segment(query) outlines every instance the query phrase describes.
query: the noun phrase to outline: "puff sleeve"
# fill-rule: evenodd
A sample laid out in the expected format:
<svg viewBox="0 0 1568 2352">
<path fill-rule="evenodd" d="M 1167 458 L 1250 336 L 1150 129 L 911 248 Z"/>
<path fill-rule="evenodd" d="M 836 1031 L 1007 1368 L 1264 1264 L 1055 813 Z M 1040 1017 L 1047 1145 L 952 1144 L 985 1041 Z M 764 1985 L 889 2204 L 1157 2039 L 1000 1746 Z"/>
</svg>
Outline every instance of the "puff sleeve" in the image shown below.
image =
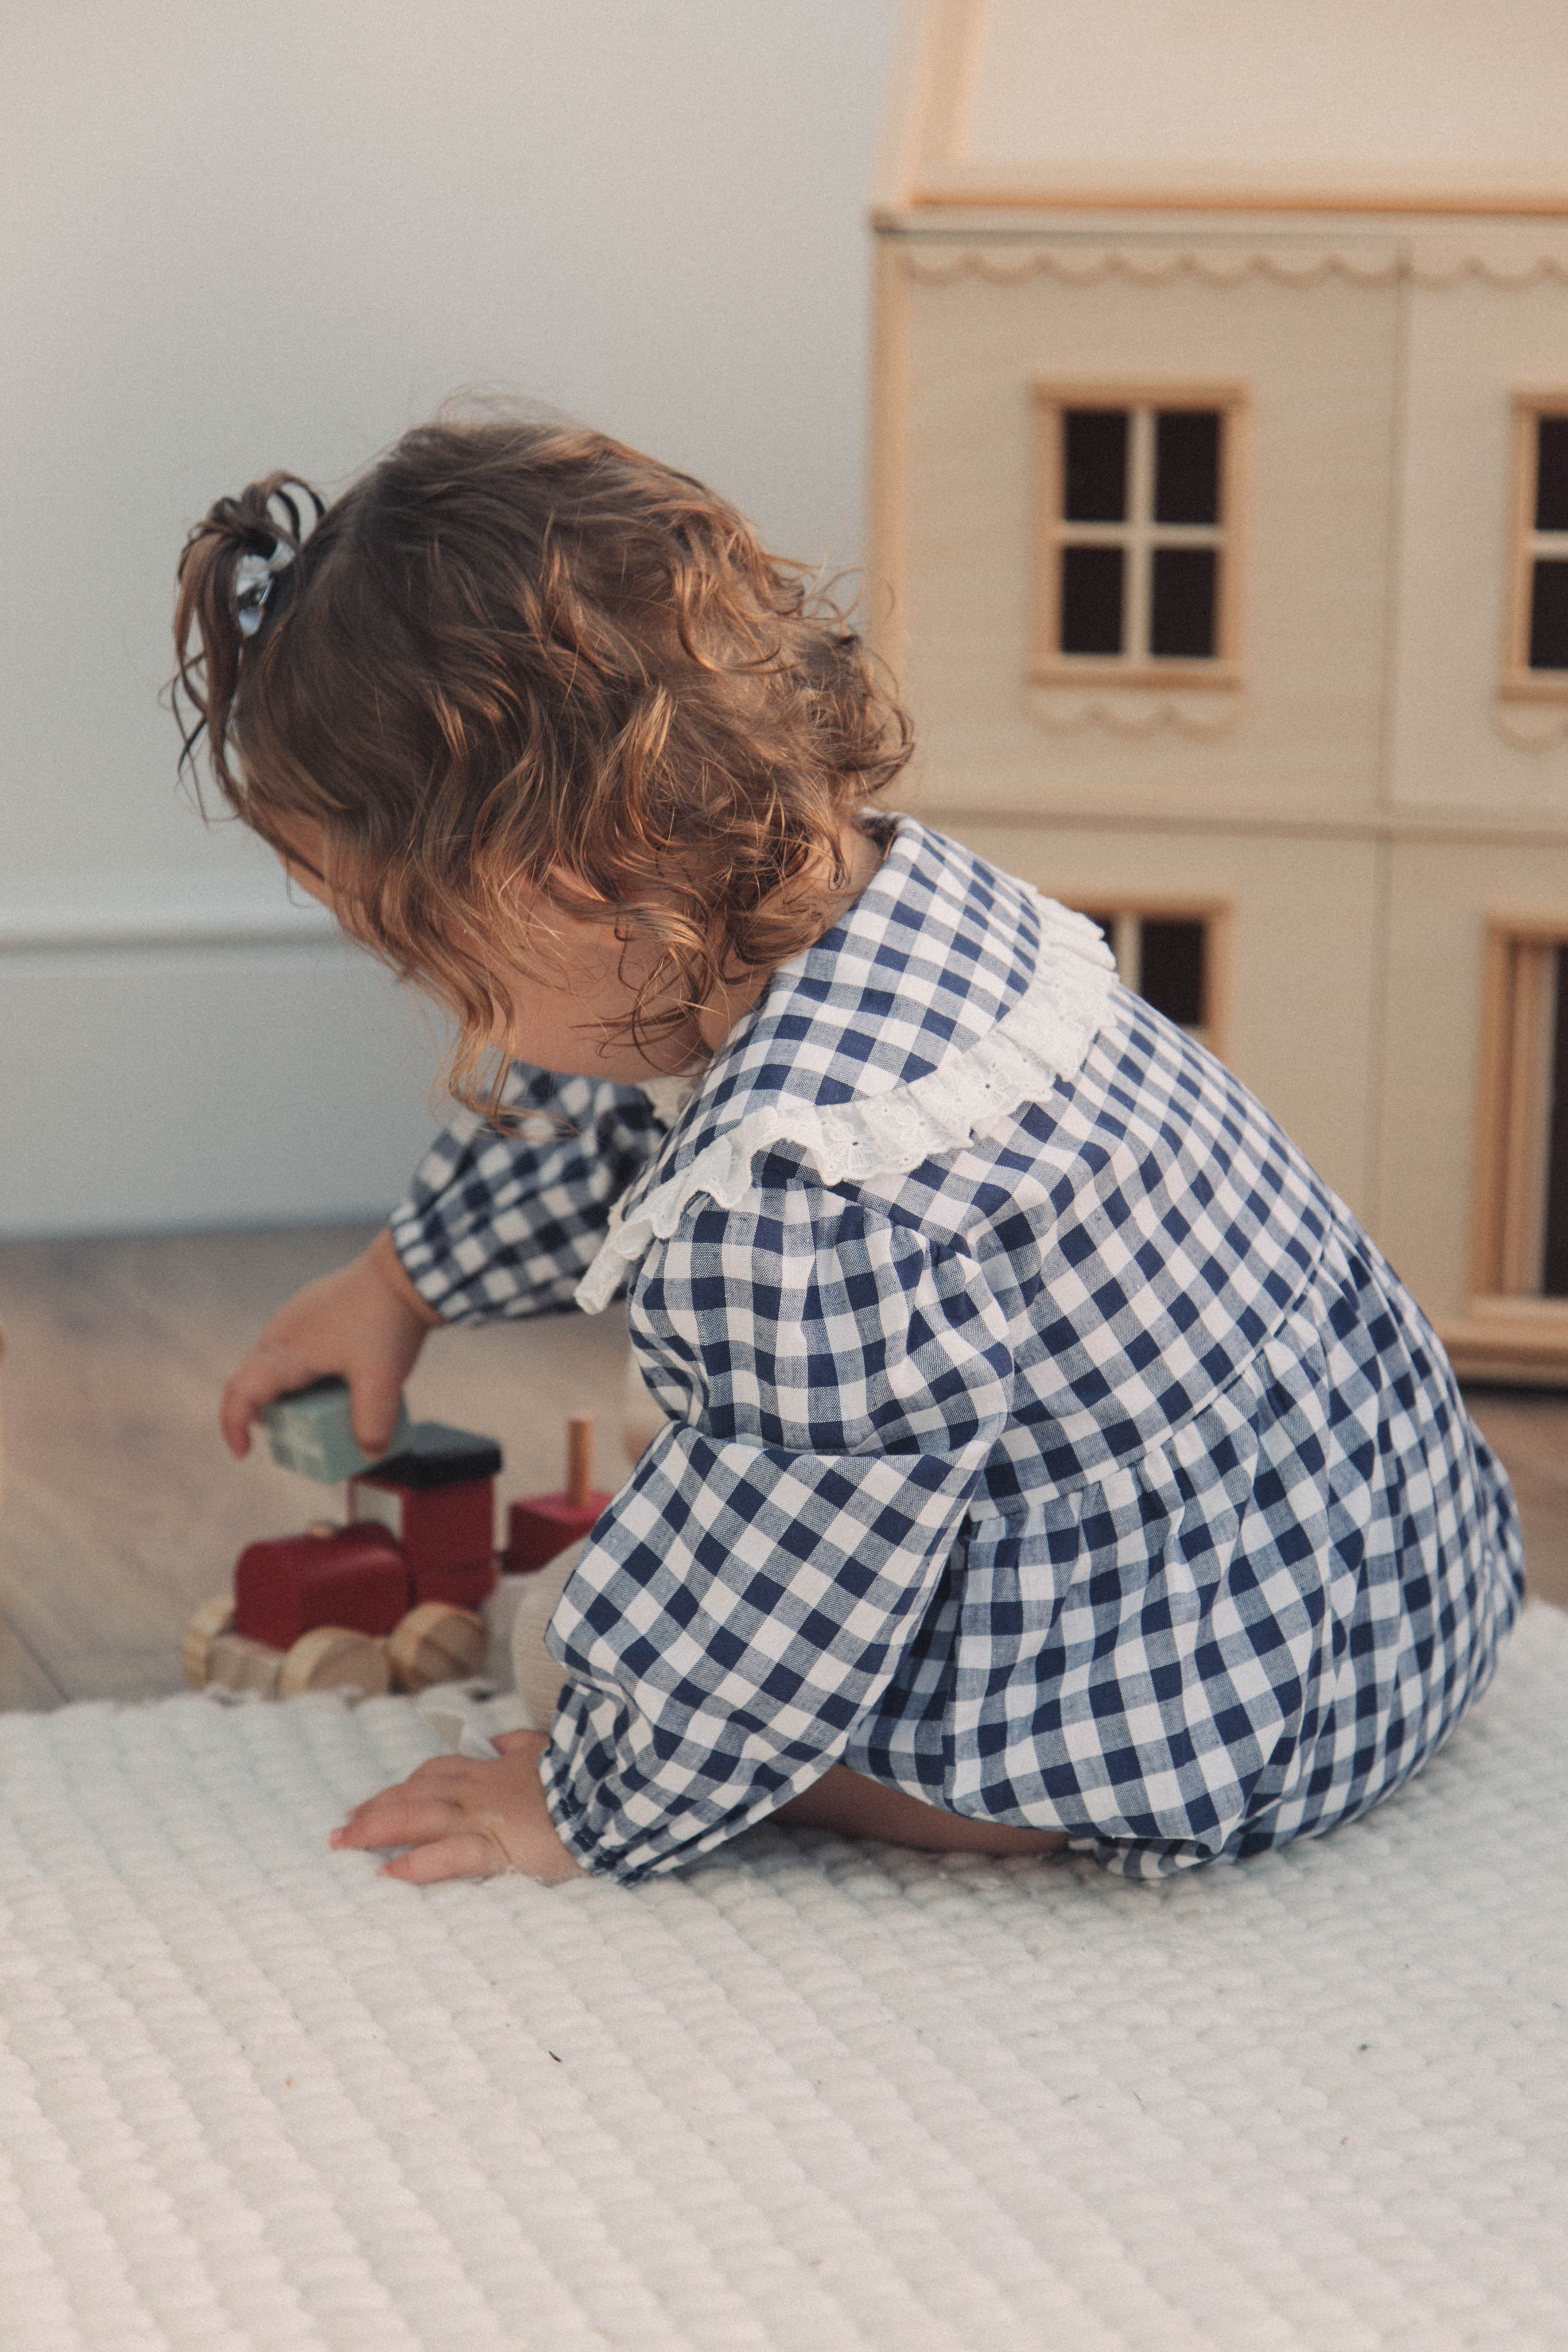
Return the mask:
<svg viewBox="0 0 1568 2352">
<path fill-rule="evenodd" d="M 461 1324 L 564 1311 L 604 1237 L 613 1203 L 657 1154 L 666 1130 L 643 1089 L 551 1074 L 517 1064 L 508 1082 L 505 1103 L 516 1127 L 504 1134 L 471 1114 L 461 1115 L 444 1130 L 425 1158 L 390 1225 L 402 1263 L 417 1289 L 449 1322 Z"/>
<path fill-rule="evenodd" d="M 540 1769 L 558 1830 L 584 1863 L 628 1882 L 689 1860 L 764 1816 L 823 1774 L 880 1696 L 931 1602 L 989 1453 L 1007 1420 L 1013 1369 L 1005 1318 L 973 1257 L 808 1180 L 761 1190 L 733 1210 L 699 1200 L 644 1265 L 633 1297 L 632 1336 L 645 1376 L 672 1417 L 599 1524 L 553 1618 L 547 1644 L 570 1675 Z"/>
</svg>

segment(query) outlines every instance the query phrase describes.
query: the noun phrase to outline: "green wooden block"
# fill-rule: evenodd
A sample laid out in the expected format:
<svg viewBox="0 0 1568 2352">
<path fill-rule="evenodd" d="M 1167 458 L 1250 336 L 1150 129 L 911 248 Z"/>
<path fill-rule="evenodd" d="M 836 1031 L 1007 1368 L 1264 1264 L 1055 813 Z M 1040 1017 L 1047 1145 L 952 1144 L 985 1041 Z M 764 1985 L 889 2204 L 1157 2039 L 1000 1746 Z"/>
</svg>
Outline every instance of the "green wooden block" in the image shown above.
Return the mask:
<svg viewBox="0 0 1568 2352">
<path fill-rule="evenodd" d="M 371 1460 L 357 1444 L 351 1427 L 349 1383 L 338 1376 L 330 1376 L 274 1401 L 261 1414 L 274 1460 L 280 1465 L 328 1484 L 341 1483 L 371 1467 Z M 405 1404 L 400 1397 L 397 1423 L 388 1452 L 395 1454 L 406 1438 L 411 1425 Z"/>
</svg>

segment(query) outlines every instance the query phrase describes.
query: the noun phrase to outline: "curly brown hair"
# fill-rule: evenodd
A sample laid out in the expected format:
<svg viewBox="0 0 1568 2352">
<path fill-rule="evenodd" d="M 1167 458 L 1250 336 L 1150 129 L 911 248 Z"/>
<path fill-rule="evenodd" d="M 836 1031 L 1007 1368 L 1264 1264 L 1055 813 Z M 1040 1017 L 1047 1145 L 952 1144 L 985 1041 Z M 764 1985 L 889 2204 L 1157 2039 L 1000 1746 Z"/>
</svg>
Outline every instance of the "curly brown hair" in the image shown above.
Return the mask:
<svg viewBox="0 0 1568 2352">
<path fill-rule="evenodd" d="M 740 514 L 696 481 L 586 428 L 495 418 L 428 424 L 411 432 L 328 508 L 293 477 L 276 473 L 216 503 L 189 535 L 179 565 L 174 694 L 189 772 L 202 742 L 221 795 L 245 823 L 287 853 L 289 824 L 307 817 L 323 827 L 331 898 L 345 929 L 450 1008 L 459 1026 L 445 1076 L 457 1098 L 495 1118 L 506 1066 L 485 1070 L 506 1013 L 473 937 L 526 964 L 518 911 L 520 881 L 570 917 L 613 921 L 623 943 L 652 941 L 656 951 L 624 1034 L 643 1050 L 682 1028 L 724 982 L 773 967 L 811 941 L 845 882 L 856 814 L 901 772 L 912 748 L 905 715 L 837 605 L 814 593 L 804 567 L 768 554 Z"/>
</svg>

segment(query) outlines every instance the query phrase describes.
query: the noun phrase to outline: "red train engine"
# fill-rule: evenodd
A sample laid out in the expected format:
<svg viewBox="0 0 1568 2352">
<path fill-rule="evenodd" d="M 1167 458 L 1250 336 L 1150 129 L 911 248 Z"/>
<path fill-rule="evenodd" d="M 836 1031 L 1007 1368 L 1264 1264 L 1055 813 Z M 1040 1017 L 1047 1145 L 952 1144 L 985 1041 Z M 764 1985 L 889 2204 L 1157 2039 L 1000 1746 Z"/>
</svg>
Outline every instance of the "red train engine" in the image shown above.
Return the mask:
<svg viewBox="0 0 1568 2352">
<path fill-rule="evenodd" d="M 191 1683 L 269 1697 L 329 1687 L 368 1696 L 395 1686 L 408 1691 L 479 1672 L 490 1638 L 481 1611 L 502 1570 L 523 1575 L 539 1569 L 589 1528 L 609 1497 L 591 1488 L 592 1422 L 571 1422 L 567 1488 L 511 1504 L 507 1553 L 498 1559 L 494 1546 L 495 1491 L 503 1454 L 493 1440 L 432 1422 L 410 1424 L 403 1415 L 392 1454 L 372 1465 L 353 1443 L 346 1385 L 334 1380 L 278 1402 L 266 1417 L 275 1458 L 321 1479 L 346 1476 L 347 1522 L 315 1521 L 299 1535 L 254 1541 L 238 1555 L 232 1591 L 201 1605 L 187 1625 L 182 1655 Z"/>
</svg>

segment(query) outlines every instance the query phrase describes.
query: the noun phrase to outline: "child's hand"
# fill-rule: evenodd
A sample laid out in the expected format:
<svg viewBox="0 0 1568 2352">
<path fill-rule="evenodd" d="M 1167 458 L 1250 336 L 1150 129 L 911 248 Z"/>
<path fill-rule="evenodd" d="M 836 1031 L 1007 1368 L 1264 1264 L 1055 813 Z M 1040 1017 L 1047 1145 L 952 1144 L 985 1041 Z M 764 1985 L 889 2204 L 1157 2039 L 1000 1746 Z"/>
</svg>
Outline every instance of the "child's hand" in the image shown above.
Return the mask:
<svg viewBox="0 0 1568 2352">
<path fill-rule="evenodd" d="M 428 1330 L 443 1318 L 421 1298 L 403 1269 L 389 1233 L 384 1231 L 367 1251 L 343 1269 L 306 1286 L 268 1321 L 249 1355 L 230 1377 L 224 1392 L 219 1416 L 225 1439 L 237 1459 L 249 1452 L 249 1424 L 272 1400 L 332 1373 L 349 1381 L 353 1433 L 363 1453 L 373 1457 L 383 1454 L 395 1427 L 398 1398 Z"/>
<path fill-rule="evenodd" d="M 426 1760 L 405 1780 L 354 1808 L 329 1842 L 336 1848 L 408 1847 L 412 1850 L 384 1864 L 380 1874 L 422 1885 L 456 1877 L 486 1877 L 510 1870 L 547 1881 L 575 1875 L 582 1867 L 561 1841 L 549 1814 L 536 1764 L 548 1736 L 541 1732 L 520 1731 L 500 1736 L 494 1744 L 503 1752 L 494 1762 L 447 1755 Z"/>
</svg>

